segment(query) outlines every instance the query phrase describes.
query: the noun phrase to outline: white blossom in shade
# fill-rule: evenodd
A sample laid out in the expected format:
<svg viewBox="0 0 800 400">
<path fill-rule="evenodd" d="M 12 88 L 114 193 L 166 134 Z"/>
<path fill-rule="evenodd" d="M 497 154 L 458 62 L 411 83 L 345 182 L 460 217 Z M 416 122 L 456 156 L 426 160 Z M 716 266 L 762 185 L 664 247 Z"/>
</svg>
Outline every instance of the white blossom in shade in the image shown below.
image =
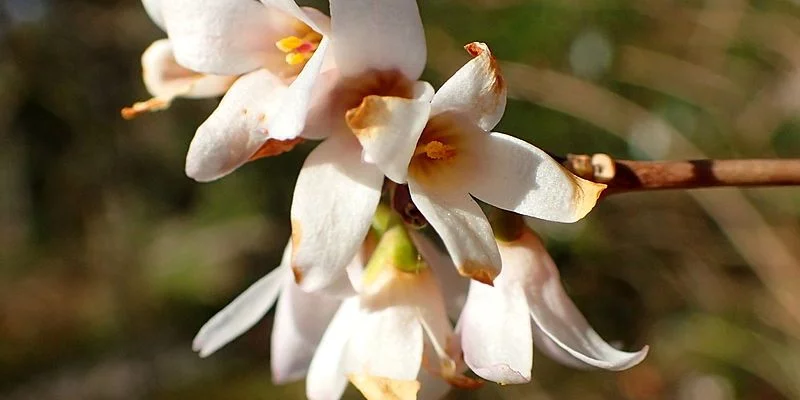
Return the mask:
<svg viewBox="0 0 800 400">
<path fill-rule="evenodd" d="M 284 253 L 281 265 L 252 285 L 204 325 L 193 341 L 193 349 L 199 353 L 201 357 L 207 357 L 249 329 L 259 321 L 277 301 L 277 305 L 271 339 L 271 364 L 274 383 L 284 383 L 298 380 L 305 376 L 314 353 L 328 324 L 342 301 L 342 297 L 335 297 L 301 291 L 294 282 L 289 264 L 292 245 L 288 245 Z M 354 279 L 359 279 L 363 263 L 361 254 L 351 264 L 348 269 Z M 355 293 L 348 282 L 341 282 L 341 295 L 345 298 Z"/>
<path fill-rule="evenodd" d="M 419 11 L 415 0 L 331 0 L 331 38 L 336 69 L 328 71 L 320 81 L 330 83 L 319 87 L 318 100 L 312 108 L 306 103 L 296 103 L 292 109 L 285 108 L 273 122 L 289 135 L 303 132 L 304 136 L 330 136 L 309 155 L 298 177 L 291 210 L 294 251 L 292 263 L 298 282 L 305 290 L 321 290 L 337 279 L 366 234 L 380 198 L 384 175 L 404 175 L 408 164 L 397 163 L 394 167 L 378 169 L 372 160 L 408 159 L 427 120 L 433 89 L 427 82 L 418 81 L 426 60 L 426 48 Z M 388 124 L 393 128 L 388 141 L 373 141 L 369 131 L 361 128 L 365 124 Z"/>
<path fill-rule="evenodd" d="M 461 274 L 490 284 L 501 268 L 500 258 L 489 223 L 472 196 L 497 207 L 532 217 L 561 222 L 573 222 L 583 217 L 593 208 L 604 185 L 584 180 L 570 173 L 543 151 L 523 141 L 501 133 L 489 132 L 501 119 L 506 103 L 506 87 L 497 63 L 484 43 L 471 43 L 465 47 L 474 58 L 451 77 L 433 97 L 430 115 L 420 136 L 411 141 L 396 139 L 400 126 L 411 119 L 365 119 L 360 126 L 359 139 L 365 147 L 390 148 L 390 152 L 372 152 L 372 161 L 391 179 L 398 183 L 407 183 L 413 202 L 440 236 Z M 373 97 L 364 101 L 362 107 L 389 108 L 382 99 Z M 397 173 L 406 170 L 408 175 Z"/>
<path fill-rule="evenodd" d="M 390 262 L 378 265 L 372 259 L 363 276 L 360 295 L 344 300 L 325 333 L 311 363 L 306 381 L 307 397 L 313 400 L 339 399 L 349 380 L 369 399 L 382 399 L 386 398 L 413 399 L 419 394 L 422 399 L 438 399 L 450 390 L 450 385 L 473 387 L 480 384 L 461 375 L 463 367 L 460 350 L 447 314 L 444 297 L 434 273 L 439 267 L 429 268 L 421 263 L 418 270 L 411 271 L 401 270 Z M 373 254 L 381 254 L 384 239 Z M 381 260 L 396 259 L 384 256 Z"/>
<path fill-rule="evenodd" d="M 466 363 L 476 374 L 485 379 L 503 384 L 514 384 L 530 382 L 533 357 L 533 342 L 543 352 L 555 360 L 570 366 L 579 366 L 617 371 L 633 367 L 644 359 L 648 351 L 647 346 L 636 352 L 620 351 L 604 341 L 590 325 L 567 295 L 561 283 L 558 271 L 540 239 L 527 228 L 518 239 L 508 242 L 497 240 L 503 267 L 492 287 L 475 281 L 471 282 L 468 297 L 457 326 Z"/>
</svg>

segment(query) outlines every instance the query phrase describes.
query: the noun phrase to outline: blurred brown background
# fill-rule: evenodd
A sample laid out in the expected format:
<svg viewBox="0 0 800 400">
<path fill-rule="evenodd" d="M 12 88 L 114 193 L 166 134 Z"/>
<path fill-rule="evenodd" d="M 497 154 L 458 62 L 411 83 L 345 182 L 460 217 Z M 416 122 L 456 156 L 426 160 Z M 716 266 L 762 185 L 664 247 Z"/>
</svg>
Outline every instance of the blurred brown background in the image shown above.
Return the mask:
<svg viewBox="0 0 800 400">
<path fill-rule="evenodd" d="M 140 79 L 139 54 L 162 33 L 149 20 L 138 1 L 44 0 L 0 0 L 0 399 L 264 399 L 303 398 L 302 384 L 274 388 L 269 382 L 268 343 L 271 315 L 246 335 L 205 361 L 190 351 L 191 338 L 203 323 L 246 286 L 275 266 L 289 233 L 288 215 L 294 179 L 311 144 L 283 156 L 251 163 L 218 183 L 198 184 L 183 176 L 184 155 L 195 129 L 214 108 L 216 101 L 178 100 L 169 110 L 125 122 L 119 116 L 119 108 L 147 97 Z M 461 45 L 476 40 L 487 42 L 504 65 L 512 97 L 499 131 L 515 134 L 555 154 L 603 152 L 624 158 L 652 159 L 775 157 L 800 157 L 800 1 L 780 0 L 422 0 L 421 7 L 429 41 L 429 67 L 424 77 L 438 86 L 468 58 Z M 631 349 L 650 344 L 651 354 L 642 365 L 622 373 L 574 371 L 535 355 L 533 384 L 511 387 L 488 385 L 478 393 L 453 392 L 452 399 L 800 399 L 800 190 L 790 189 L 718 190 L 624 195 L 606 200 L 582 223 L 566 225 L 530 221 L 546 238 L 570 294 L 603 337 Z"/>
</svg>

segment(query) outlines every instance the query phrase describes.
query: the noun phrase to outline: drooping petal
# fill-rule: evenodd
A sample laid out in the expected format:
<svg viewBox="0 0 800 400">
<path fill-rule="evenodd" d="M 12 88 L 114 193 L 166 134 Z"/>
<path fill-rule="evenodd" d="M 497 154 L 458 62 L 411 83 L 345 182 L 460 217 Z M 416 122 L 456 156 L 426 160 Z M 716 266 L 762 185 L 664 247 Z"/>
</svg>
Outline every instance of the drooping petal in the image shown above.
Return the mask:
<svg viewBox="0 0 800 400">
<path fill-rule="evenodd" d="M 533 233 L 527 232 L 511 246 L 500 245 L 504 258 L 504 269 L 525 270 L 526 278 L 524 282 L 527 299 L 535 330 L 539 330 L 565 351 L 578 360 L 590 366 L 610 370 L 622 370 L 635 366 L 644 359 L 648 351 L 646 346 L 638 352 L 625 352 L 616 349 L 602 339 L 591 327 L 564 290 L 556 267 L 540 240 Z M 513 258 L 513 264 L 505 261 Z"/>
<path fill-rule="evenodd" d="M 201 357 L 207 357 L 255 325 L 267 312 L 272 306 L 280 293 L 289 274 L 289 266 L 290 246 L 286 247 L 281 265 L 252 285 L 206 323 L 193 340 L 193 350 L 199 352 Z"/>
<path fill-rule="evenodd" d="M 528 316 L 528 306 L 523 292 L 519 288 L 493 287 L 477 282 L 471 282 L 468 297 L 457 326 L 466 363 L 479 377 L 502 384 L 517 384 L 530 382 L 533 357 L 533 352 L 530 320 Z M 507 268 L 504 264 L 504 273 Z"/>
<path fill-rule="evenodd" d="M 418 320 L 414 309 L 409 307 L 388 307 L 377 309 L 366 309 L 362 307 L 361 314 L 345 350 L 342 364 L 347 374 L 374 376 L 396 380 L 415 380 L 421 366 L 423 350 L 423 329 Z"/>
<path fill-rule="evenodd" d="M 406 182 L 409 164 L 420 136 L 427 123 L 430 110 L 430 103 L 426 101 L 421 101 L 396 97 L 366 96 L 359 107 L 349 110 L 346 115 L 347 123 L 363 147 L 363 157 L 367 162 L 374 163 L 392 181 L 402 184 Z"/>
<path fill-rule="evenodd" d="M 161 39 L 150 45 L 142 55 L 143 81 L 149 93 L 156 97 L 170 99 L 177 97 L 200 98 L 222 96 L 238 77 L 201 74 L 182 67 L 175 60 L 171 45 L 168 39 Z"/>
<path fill-rule="evenodd" d="M 426 62 L 426 43 L 416 0 L 330 0 L 332 32 L 337 64 L 345 76 L 355 76 L 372 69 L 385 71 L 398 70 L 411 80 L 416 80 L 421 74 Z"/>
<path fill-rule="evenodd" d="M 151 19 L 157 26 L 163 30 L 165 30 L 165 26 L 162 11 L 162 0 L 142 0 L 143 5 L 145 10 Z"/>
<path fill-rule="evenodd" d="M 340 134 L 333 136 L 320 144 L 307 158 L 297 180 L 291 211 L 294 252 L 292 264 L 297 279 L 303 289 L 309 291 L 318 290 L 327 286 L 344 274 L 344 269 L 353 259 L 363 242 L 380 199 L 383 175 L 376 167 L 362 162 L 360 156 L 360 147 L 352 135 Z"/>
<path fill-rule="evenodd" d="M 341 366 L 341 360 L 347 342 L 354 327 L 355 320 L 359 313 L 359 304 L 358 297 L 353 297 L 344 301 L 330 323 L 322 338 L 310 364 L 306 382 L 306 394 L 309 400 L 336 400 L 340 399 L 347 385 L 347 377 Z"/>
<path fill-rule="evenodd" d="M 329 18 L 319 18 L 325 16 L 316 10 L 306 7 L 300 8 L 294 0 L 260 0 L 265 6 L 275 8 L 293 17 L 309 26 L 315 31 L 327 36 L 329 29 Z"/>
<path fill-rule="evenodd" d="M 423 234 L 414 230 L 410 230 L 410 236 L 420 254 L 432 269 L 441 289 L 447 311 L 447 315 L 453 320 L 457 320 L 465 303 L 468 289 L 470 281 L 459 275 L 451 258 L 437 247 L 434 243 Z"/>
<path fill-rule="evenodd" d="M 271 56 L 280 55 L 280 51 L 274 47 L 281 34 L 275 31 L 276 18 L 280 17 L 285 18 L 283 13 L 267 7 L 255 1 L 180 0 L 162 1 L 162 13 L 168 35 L 173 44 L 177 61 L 186 68 L 200 72 L 224 75 L 235 75 L 250 72 L 267 64 Z"/>
<path fill-rule="evenodd" d="M 267 123 L 272 136 L 280 140 L 292 139 L 300 135 L 306 123 L 306 119 L 311 106 L 316 82 L 320 75 L 330 41 L 329 37 L 324 37 L 314 54 L 309 60 L 295 80 L 291 84 L 279 108 L 272 119 Z"/>
<path fill-rule="evenodd" d="M 584 180 L 570 173 L 543 151 L 522 140 L 500 133 L 492 133 L 484 135 L 473 134 L 468 136 L 474 153 L 480 155 L 474 158 L 471 170 L 472 175 L 468 185 L 469 192 L 479 199 L 500 208 L 529 216 L 556 222 L 574 222 L 584 217 L 594 206 L 605 185 Z"/>
<path fill-rule="evenodd" d="M 409 179 L 408 185 L 413 202 L 442 239 L 457 268 L 462 275 L 490 284 L 500 271 L 501 265 L 500 257 L 489 222 L 476 202 L 467 193 L 458 193 L 448 190 L 439 190 L 419 184 L 413 179 Z"/>
<path fill-rule="evenodd" d="M 271 356 L 272 378 L 274 383 L 281 384 L 301 379 L 305 376 L 316 349 L 328 325 L 341 303 L 338 299 L 319 294 L 303 292 L 294 282 L 291 276 L 287 272 L 285 286 L 277 304 L 271 340 Z"/>
<path fill-rule="evenodd" d="M 199 127 L 189 147 L 185 167 L 187 176 L 201 182 L 212 181 L 230 173 L 251 158 L 270 137 L 266 127 L 266 122 L 284 93 L 285 87 L 282 81 L 266 70 L 262 69 L 243 76 L 234 83 L 210 117 Z"/>
<path fill-rule="evenodd" d="M 466 64 L 447 81 L 441 87 L 432 100 L 432 114 L 436 115 L 448 111 L 455 111 L 472 120 L 485 131 L 489 131 L 495 127 L 502 117 L 505 109 L 507 98 L 507 88 L 497 63 L 486 44 L 475 42 L 464 47 L 474 58 Z"/>
</svg>

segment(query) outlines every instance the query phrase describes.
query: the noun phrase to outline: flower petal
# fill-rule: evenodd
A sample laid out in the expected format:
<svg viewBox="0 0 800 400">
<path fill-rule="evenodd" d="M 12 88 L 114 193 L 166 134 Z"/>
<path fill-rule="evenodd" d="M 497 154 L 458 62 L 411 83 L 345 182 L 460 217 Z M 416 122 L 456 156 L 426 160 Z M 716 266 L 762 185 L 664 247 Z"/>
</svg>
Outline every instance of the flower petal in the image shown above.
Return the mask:
<svg viewBox="0 0 800 400">
<path fill-rule="evenodd" d="M 432 114 L 436 115 L 448 111 L 455 111 L 472 120 L 485 131 L 489 131 L 495 127 L 502 117 L 505 109 L 507 98 L 507 88 L 497 63 L 486 44 L 475 42 L 464 47 L 474 58 L 466 64 L 441 86 L 432 100 Z"/>
<path fill-rule="evenodd" d="M 143 5 L 145 10 L 151 19 L 157 26 L 163 30 L 165 30 L 165 26 L 162 11 L 162 0 L 142 0 Z"/>
<path fill-rule="evenodd" d="M 454 320 L 457 320 L 464 305 L 470 281 L 462 277 L 457 273 L 453 262 L 448 255 L 442 251 L 429 239 L 423 234 L 413 230 L 409 230 L 410 236 L 417 249 L 422 257 L 432 269 L 441 289 L 447 311 L 447 315 Z"/>
<path fill-rule="evenodd" d="M 314 54 L 309 60 L 295 80 L 291 84 L 278 110 L 268 124 L 269 130 L 274 138 L 281 140 L 292 139 L 300 135 L 305 125 L 307 116 L 315 93 L 315 85 L 320 75 L 326 56 L 330 38 L 324 37 Z"/>
<path fill-rule="evenodd" d="M 584 217 L 594 206 L 605 185 L 584 180 L 570 173 L 543 151 L 522 140 L 500 133 L 492 133 L 488 135 L 470 135 L 470 145 L 479 156 L 475 158 L 471 171 L 472 178 L 469 182 L 469 192 L 479 199 L 500 208 L 529 216 L 557 222 L 574 222 Z"/>
<path fill-rule="evenodd" d="M 420 383 L 415 380 L 398 380 L 373 376 L 357 374 L 353 374 L 348 377 L 352 383 L 362 394 L 368 400 L 416 400 L 420 387 Z"/>
<path fill-rule="evenodd" d="M 360 156 L 360 147 L 352 135 L 342 133 L 325 140 L 308 156 L 297 180 L 291 211 L 294 252 L 292 263 L 296 278 L 304 290 L 312 291 L 321 289 L 329 285 L 342 275 L 346 266 L 352 261 L 363 242 L 380 199 L 383 176 L 376 167 L 362 162 Z"/>
<path fill-rule="evenodd" d="M 442 239 L 455 264 L 462 275 L 490 284 L 500 271 L 501 265 L 500 257 L 492 231 L 487 219 L 475 201 L 467 193 L 457 193 L 447 190 L 436 190 L 430 187 L 421 185 L 413 179 L 409 179 L 408 185 L 413 202 Z"/>
<path fill-rule="evenodd" d="M 305 7 L 301 9 L 294 0 L 259 0 L 266 6 L 278 9 L 304 23 L 316 31 L 324 35 L 328 34 L 330 27 L 326 17 L 315 9 Z"/>
<path fill-rule="evenodd" d="M 289 259 L 291 252 L 290 246 L 287 246 L 280 266 L 262 278 L 252 285 L 206 323 L 193 340 L 193 350 L 199 352 L 201 357 L 207 357 L 255 325 L 267 312 L 272 306 L 283 288 L 289 273 Z"/>
<path fill-rule="evenodd" d="M 535 325 L 535 330 L 539 330 L 574 358 L 590 366 L 615 371 L 631 368 L 641 362 L 647 354 L 648 350 L 646 346 L 638 352 L 626 352 L 618 350 L 607 343 L 594 331 L 563 289 L 558 272 L 552 260 L 539 239 L 531 233 L 526 233 L 515 243 L 514 248 L 501 246 L 505 262 L 511 255 L 509 251 L 518 253 L 514 257 L 520 265 L 515 267 L 508 263 L 504 264 L 504 269 L 526 269 L 528 276 L 525 280 L 525 289 L 531 316 Z"/>
<path fill-rule="evenodd" d="M 430 102 L 394 97 L 372 96 L 365 97 L 359 107 L 349 110 L 346 115 L 346 121 L 361 144 L 363 149 L 363 157 L 367 162 L 374 163 L 391 180 L 401 184 L 405 183 L 409 164 L 420 136 L 427 123 L 430 110 Z"/>
<path fill-rule="evenodd" d="M 176 58 L 180 64 L 187 68 L 200 72 L 224 75 L 235 75 L 249 72 L 264 66 L 273 58 L 280 55 L 280 51 L 275 47 L 275 43 L 282 35 L 275 30 L 276 18 L 285 18 L 284 14 L 254 1 L 180 0 L 162 1 L 162 14 L 168 35 L 174 46 Z"/>
<path fill-rule="evenodd" d="M 187 176 L 201 182 L 211 181 L 228 174 L 246 162 L 270 138 L 264 124 L 273 111 L 285 91 L 285 87 L 282 81 L 267 71 L 262 69 L 243 76 L 234 83 L 210 117 L 199 127 L 189 147 L 185 168 Z"/>
<path fill-rule="evenodd" d="M 343 353 L 347 342 L 353 329 L 355 320 L 359 314 L 359 304 L 358 297 L 353 297 L 344 301 L 330 323 L 319 344 L 309 367 L 306 383 L 306 394 L 309 400 L 336 400 L 340 399 L 347 385 L 347 377 L 340 366 Z"/>
<path fill-rule="evenodd" d="M 372 69 L 385 71 L 398 70 L 411 80 L 416 80 L 421 74 L 426 62 L 426 46 L 423 28 L 416 0 L 330 0 L 332 32 L 337 64 L 345 76 L 355 76 Z"/>
<path fill-rule="evenodd" d="M 362 306 L 360 317 L 354 329 L 346 347 L 342 362 L 342 366 L 347 374 L 364 375 L 400 380 L 415 380 L 421 367 L 423 350 L 423 329 L 417 318 L 416 310 L 412 307 L 392 306 L 374 309 L 366 309 Z"/>
<path fill-rule="evenodd" d="M 156 40 L 142 55 L 143 80 L 148 92 L 153 96 L 170 100 L 176 97 L 201 98 L 220 96 L 224 94 L 237 78 L 236 76 L 227 76 L 200 74 L 180 66 L 175 60 L 170 41 L 166 39 Z"/>
<path fill-rule="evenodd" d="M 341 303 L 338 299 L 318 294 L 303 292 L 294 282 L 291 275 L 287 273 L 285 286 L 277 305 L 271 340 L 271 356 L 272 378 L 274 383 L 281 384 L 301 379 L 305 376 L 316 349 L 328 325 Z"/>
<path fill-rule="evenodd" d="M 457 326 L 466 363 L 479 377 L 502 384 L 517 384 L 530 382 L 533 357 L 533 349 L 530 320 L 527 316 L 528 308 L 524 294 L 519 288 L 493 287 L 477 282 L 471 282 L 468 297 Z"/>
</svg>

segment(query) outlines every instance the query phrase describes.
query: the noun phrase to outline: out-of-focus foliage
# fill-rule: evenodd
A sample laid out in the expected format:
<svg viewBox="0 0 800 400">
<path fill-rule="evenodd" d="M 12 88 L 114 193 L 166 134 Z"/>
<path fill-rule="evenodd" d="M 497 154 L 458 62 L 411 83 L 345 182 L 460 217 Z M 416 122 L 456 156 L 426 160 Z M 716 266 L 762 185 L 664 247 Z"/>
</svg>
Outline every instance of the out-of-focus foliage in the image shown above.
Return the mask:
<svg viewBox="0 0 800 400">
<path fill-rule="evenodd" d="M 303 398 L 303 384 L 275 388 L 269 384 L 267 337 L 272 317 L 206 361 L 190 352 L 191 337 L 208 317 L 277 262 L 289 233 L 288 214 L 294 180 L 310 144 L 282 156 L 251 163 L 219 182 L 200 185 L 183 176 L 183 157 L 193 133 L 217 102 L 178 100 L 170 110 L 124 122 L 118 109 L 146 96 L 140 77 L 139 54 L 162 34 L 148 19 L 138 1 L 46 0 L 0 0 L 0 397 L 11 399 L 210 399 Z M 468 58 L 461 45 L 475 40 L 487 42 L 503 64 L 513 99 L 498 130 L 518 135 L 553 153 L 608 153 L 622 158 L 800 157 L 800 3 L 783 0 L 421 0 L 429 47 L 428 80 L 439 85 Z M 477 393 L 453 392 L 450 398 L 603 399 L 800 399 L 800 193 L 796 188 L 626 195 L 604 201 L 585 221 L 570 226 L 530 221 L 546 237 L 569 292 L 602 336 L 631 350 L 650 343 L 651 355 L 642 365 L 623 373 L 574 371 L 535 355 L 533 384 L 511 387 L 488 385 Z"/>
</svg>

